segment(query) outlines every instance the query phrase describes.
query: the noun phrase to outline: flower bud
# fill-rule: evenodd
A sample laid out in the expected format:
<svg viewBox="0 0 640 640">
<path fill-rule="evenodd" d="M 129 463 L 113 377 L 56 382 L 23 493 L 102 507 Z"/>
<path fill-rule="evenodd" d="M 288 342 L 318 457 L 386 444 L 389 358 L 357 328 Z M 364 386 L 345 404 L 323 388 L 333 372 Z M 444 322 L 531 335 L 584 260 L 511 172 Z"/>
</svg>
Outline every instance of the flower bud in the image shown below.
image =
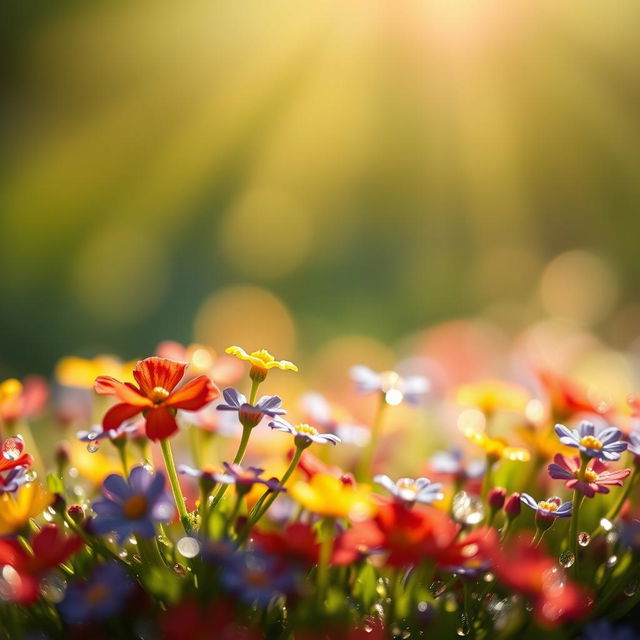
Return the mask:
<svg viewBox="0 0 640 640">
<path fill-rule="evenodd" d="M 521 512 L 521 503 L 520 494 L 516 492 L 510 495 L 506 500 L 504 506 L 504 511 L 508 519 L 511 520 L 515 519 Z"/>
<path fill-rule="evenodd" d="M 503 507 L 505 503 L 506 493 L 506 489 L 502 487 L 494 487 L 489 491 L 488 496 L 488 504 L 492 511 L 497 511 Z"/>
<path fill-rule="evenodd" d="M 67 513 L 72 520 L 77 524 L 81 524 L 84 520 L 85 516 L 84 508 L 78 504 L 73 504 L 67 508 Z"/>
<path fill-rule="evenodd" d="M 341 483 L 345 486 L 354 487 L 356 486 L 356 481 L 354 475 L 351 473 L 346 473 L 342 475 L 340 479 Z"/>
</svg>

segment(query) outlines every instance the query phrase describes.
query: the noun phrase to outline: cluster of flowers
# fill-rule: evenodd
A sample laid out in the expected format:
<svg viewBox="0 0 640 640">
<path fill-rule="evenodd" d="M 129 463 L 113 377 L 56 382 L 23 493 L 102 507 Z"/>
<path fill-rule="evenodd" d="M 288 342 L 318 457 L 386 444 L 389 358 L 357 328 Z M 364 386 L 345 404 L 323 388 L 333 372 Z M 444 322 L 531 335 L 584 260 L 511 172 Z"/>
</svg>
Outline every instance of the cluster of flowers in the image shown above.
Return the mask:
<svg viewBox="0 0 640 640">
<path fill-rule="evenodd" d="M 67 429 L 73 429 L 75 443 L 55 446 L 55 469 L 46 474 L 31 428 L 47 396 L 42 382 L 9 380 L 0 385 L 0 415 L 3 431 L 0 460 L 0 638 L 111 638 L 334 639 L 434 637 L 507 638 L 538 635 L 549 628 L 561 638 L 633 638 L 624 621 L 640 600 L 640 526 L 636 506 L 640 461 L 640 433 L 610 426 L 611 409 L 592 405 L 573 383 L 548 373 L 540 374 L 548 411 L 522 387 L 493 380 L 458 389 L 457 401 L 468 408 L 458 423 L 463 436 L 482 455 L 470 460 L 460 447 L 425 455 L 418 477 L 393 478 L 379 472 L 390 442 L 385 430 L 389 407 L 418 405 L 431 389 L 426 378 L 354 367 L 351 372 L 357 392 L 375 397 L 374 419 L 368 428 L 335 418 L 330 405 L 317 394 L 305 396 L 305 409 L 317 426 L 289 421 L 280 396 L 257 394 L 272 369 L 296 372 L 298 367 L 263 350 L 250 353 L 233 346 L 218 360 L 206 349 L 164 345 L 159 354 L 136 363 L 127 381 L 97 372 L 90 409 L 100 415 L 100 424 L 87 428 L 88 416 L 80 411 L 72 418 L 74 403 L 85 408 L 85 398 L 57 389 Z M 252 459 L 252 435 L 270 430 L 290 436 L 279 470 L 272 474 L 245 462 Z M 175 464 L 171 439 L 184 430 L 191 444 L 191 464 Z M 100 361 L 63 366 L 67 380 L 70 369 L 130 374 L 117 363 Z M 233 387 L 217 388 L 237 376 L 240 362 L 248 362 L 248 397 Z M 221 440 L 238 444 L 234 456 L 216 461 L 210 446 Z M 99 453 L 101 441 L 110 442 L 118 462 Z M 354 451 L 338 465 L 329 453 L 342 448 Z M 514 421 L 522 445 L 512 442 Z M 640 414 L 640 403 L 632 400 L 632 414 Z"/>
</svg>

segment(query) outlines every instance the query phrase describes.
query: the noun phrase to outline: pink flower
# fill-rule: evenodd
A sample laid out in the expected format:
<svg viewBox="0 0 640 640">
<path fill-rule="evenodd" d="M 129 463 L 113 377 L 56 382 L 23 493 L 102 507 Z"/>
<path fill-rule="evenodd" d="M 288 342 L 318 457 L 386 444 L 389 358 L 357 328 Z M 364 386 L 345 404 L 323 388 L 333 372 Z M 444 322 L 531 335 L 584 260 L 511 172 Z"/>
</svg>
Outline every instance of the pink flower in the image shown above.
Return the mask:
<svg viewBox="0 0 640 640">
<path fill-rule="evenodd" d="M 560 454 L 556 454 L 553 463 L 548 466 L 548 471 L 551 478 L 567 480 L 565 487 L 579 491 L 589 498 L 594 497 L 596 493 L 608 494 L 610 490 L 607 486 L 623 486 L 623 480 L 632 472 L 628 468 L 615 471 L 608 471 L 608 465 L 597 458 L 591 458 L 585 470 L 584 480 L 579 480 L 579 472 L 581 464 L 580 456 L 566 457 Z"/>
</svg>

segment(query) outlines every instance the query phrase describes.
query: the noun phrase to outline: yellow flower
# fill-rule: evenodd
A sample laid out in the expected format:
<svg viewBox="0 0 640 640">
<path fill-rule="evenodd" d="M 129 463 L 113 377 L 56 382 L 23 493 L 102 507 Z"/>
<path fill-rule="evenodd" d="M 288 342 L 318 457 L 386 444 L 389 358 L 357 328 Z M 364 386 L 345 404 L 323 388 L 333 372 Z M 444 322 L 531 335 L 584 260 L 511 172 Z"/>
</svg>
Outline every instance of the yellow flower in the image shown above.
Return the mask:
<svg viewBox="0 0 640 640">
<path fill-rule="evenodd" d="M 122 467 L 120 462 L 116 459 L 105 455 L 99 451 L 91 454 L 87 449 L 87 445 L 78 441 L 74 441 L 71 445 L 71 463 L 76 468 L 81 476 L 88 479 L 97 486 L 109 475 L 113 473 L 122 473 Z"/>
<path fill-rule="evenodd" d="M 92 359 L 88 359 L 72 356 L 65 357 L 58 361 L 55 368 L 55 376 L 58 382 L 64 386 L 88 389 L 92 389 L 96 378 L 101 375 L 107 375 L 126 382 L 134 382 L 132 372 L 135 366 L 136 362 L 123 363 L 118 359 L 108 355 L 99 355 Z"/>
<path fill-rule="evenodd" d="M 374 515 L 376 508 L 370 493 L 362 488 L 343 484 L 341 480 L 327 474 L 318 473 L 313 476 L 309 482 L 298 481 L 290 488 L 290 495 L 306 509 L 320 515 L 336 518 L 340 517 L 355 520 L 362 520 Z"/>
<path fill-rule="evenodd" d="M 492 438 L 484 433 L 470 429 L 465 429 L 462 433 L 480 447 L 484 449 L 488 457 L 492 458 L 496 461 L 503 458 L 509 460 L 527 462 L 530 458 L 530 453 L 526 448 L 508 446 L 506 441 L 500 438 Z"/>
<path fill-rule="evenodd" d="M 0 406 L 4 404 L 7 401 L 11 401 L 22 393 L 23 386 L 18 379 L 10 378 L 0 383 Z"/>
<path fill-rule="evenodd" d="M 29 483 L 22 486 L 17 492 L 15 497 L 7 492 L 0 495 L 0 535 L 6 535 L 18 531 L 28 523 L 29 519 L 37 516 L 47 507 L 52 504 L 54 496 L 39 483 Z"/>
<path fill-rule="evenodd" d="M 499 411 L 523 412 L 529 400 L 529 395 L 526 389 L 521 386 L 497 380 L 490 380 L 461 386 L 457 391 L 456 402 L 461 405 L 475 407 L 481 410 L 486 414 L 490 414 Z"/>
<path fill-rule="evenodd" d="M 230 346 L 225 351 L 226 353 L 234 356 L 251 364 L 250 377 L 259 381 L 264 380 L 269 369 L 276 368 L 283 370 L 290 370 L 296 372 L 298 371 L 298 367 L 290 361 L 283 360 L 277 361 L 265 348 L 248 354 L 243 348 L 236 346 Z"/>
</svg>

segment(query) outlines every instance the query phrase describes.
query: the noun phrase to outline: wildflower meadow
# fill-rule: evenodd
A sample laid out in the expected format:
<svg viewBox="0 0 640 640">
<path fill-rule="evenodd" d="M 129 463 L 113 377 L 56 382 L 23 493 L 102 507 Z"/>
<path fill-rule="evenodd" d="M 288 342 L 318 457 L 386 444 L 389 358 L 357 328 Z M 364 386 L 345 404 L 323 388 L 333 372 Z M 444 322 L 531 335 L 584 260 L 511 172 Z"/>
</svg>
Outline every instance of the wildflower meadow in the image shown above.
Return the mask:
<svg viewBox="0 0 640 640">
<path fill-rule="evenodd" d="M 484 380 L 449 388 L 438 385 L 410 358 L 395 371 L 376 372 L 360 362 L 351 367 L 343 404 L 301 387 L 297 396 L 261 393 L 267 379 L 275 390 L 287 378 L 303 375 L 304 365 L 277 359 L 269 351 L 230 346 L 220 355 L 208 346 L 163 343 L 156 354 L 129 364 L 110 356 L 62 359 L 52 385 L 40 378 L 8 379 L 1 386 L 2 437 L 0 471 L 0 636 L 4 638 L 330 639 L 399 638 L 622 638 L 634 637 L 628 625 L 640 601 L 640 527 L 637 480 L 640 476 L 640 402 L 632 397 L 619 407 L 594 399 L 578 383 L 547 370 L 531 368 L 517 380 Z M 349 410 L 351 395 L 371 420 L 362 423 Z M 418 421 L 422 434 L 404 427 Z"/>
</svg>

